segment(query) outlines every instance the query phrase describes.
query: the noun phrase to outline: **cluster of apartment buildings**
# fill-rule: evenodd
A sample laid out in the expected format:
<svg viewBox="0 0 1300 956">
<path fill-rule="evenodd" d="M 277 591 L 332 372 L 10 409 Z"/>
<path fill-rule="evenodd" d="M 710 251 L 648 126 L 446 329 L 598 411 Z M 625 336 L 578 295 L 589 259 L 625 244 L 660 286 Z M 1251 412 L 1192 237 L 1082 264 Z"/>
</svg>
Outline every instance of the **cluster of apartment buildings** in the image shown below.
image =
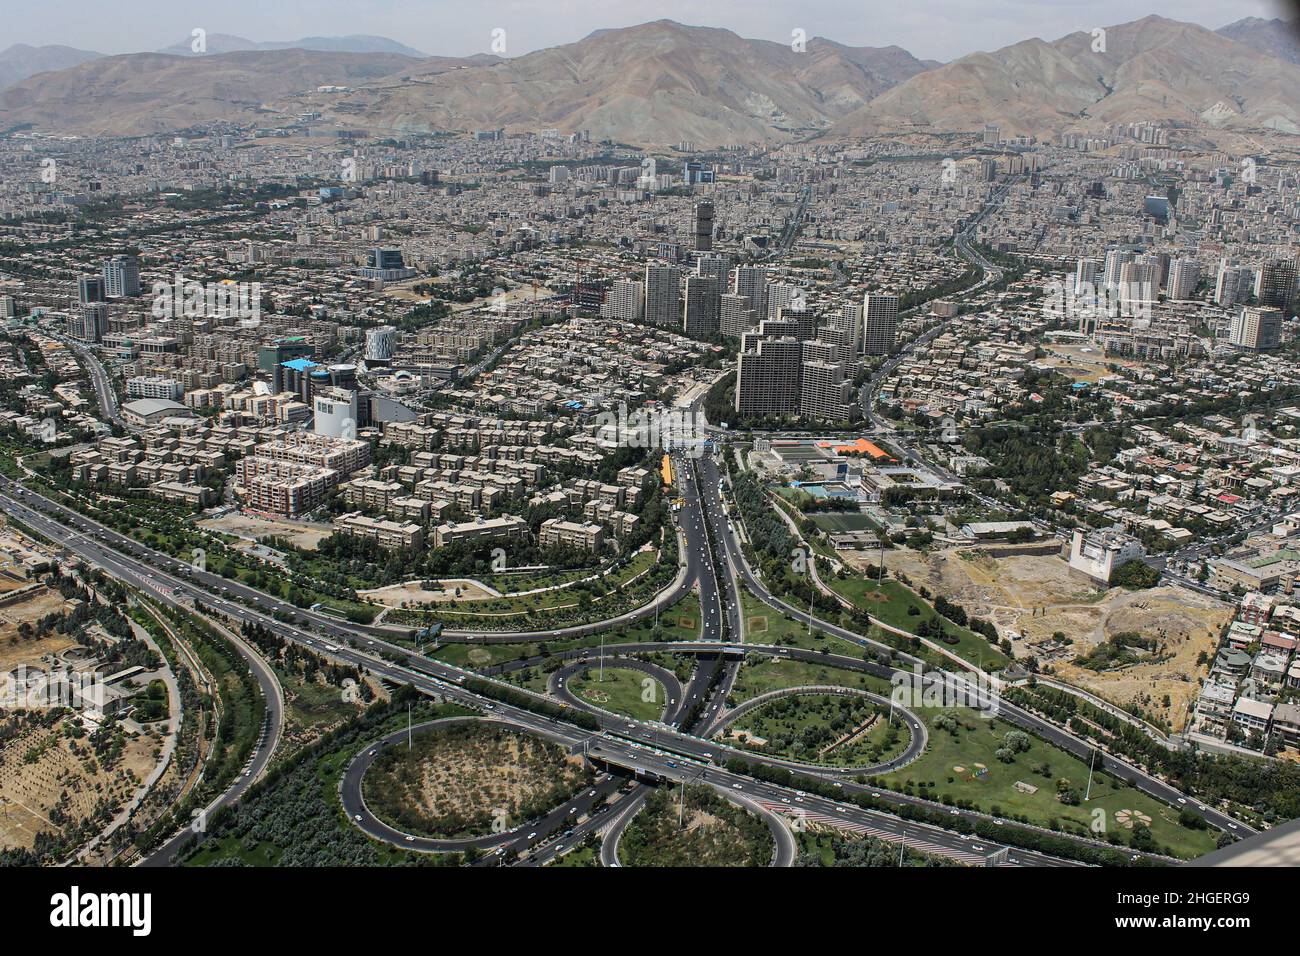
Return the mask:
<svg viewBox="0 0 1300 956">
<path fill-rule="evenodd" d="M 1300 660 L 1295 653 L 1300 640 L 1300 607 L 1283 596 L 1251 592 L 1240 598 L 1233 621 L 1229 624 L 1194 705 L 1192 731 L 1261 750 L 1274 747 L 1300 751 Z"/>
</svg>

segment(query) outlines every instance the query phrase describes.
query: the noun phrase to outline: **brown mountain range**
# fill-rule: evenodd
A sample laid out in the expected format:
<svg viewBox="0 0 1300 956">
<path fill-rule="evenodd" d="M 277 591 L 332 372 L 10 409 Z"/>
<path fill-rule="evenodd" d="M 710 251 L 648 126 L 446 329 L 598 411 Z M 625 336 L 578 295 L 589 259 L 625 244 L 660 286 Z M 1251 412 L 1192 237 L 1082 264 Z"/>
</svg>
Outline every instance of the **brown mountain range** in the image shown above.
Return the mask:
<svg viewBox="0 0 1300 956">
<path fill-rule="evenodd" d="M 1083 128 L 1100 123 L 1145 121 L 1300 133 L 1300 67 L 1199 26 L 1153 16 L 1105 29 L 1104 36 L 1080 31 L 1049 43 L 1035 38 L 989 53 L 975 53 L 920 75 L 889 90 L 837 124 L 832 133 L 850 136 L 902 128 L 974 129 L 983 123 L 996 123 L 1009 132 L 1043 135 L 1064 128 Z"/>
<path fill-rule="evenodd" d="M 942 65 L 917 59 L 899 47 L 852 47 L 813 37 L 800 52 L 782 43 L 743 38 L 728 30 L 657 21 L 617 30 L 600 30 L 577 42 L 499 61 L 488 57 L 416 59 L 392 53 L 337 53 L 298 49 L 242 52 L 192 57 L 145 54 L 109 57 L 27 80 L 0 93 L 0 129 L 22 126 L 67 133 L 125 135 L 163 132 L 215 122 L 284 125 L 306 111 L 319 112 L 326 123 L 384 131 L 466 130 L 479 128 L 589 130 L 592 137 L 653 146 L 689 141 L 701 146 L 871 134 L 906 129 L 961 131 L 996 122 L 1007 131 L 1045 135 L 1063 128 L 1090 128 L 1107 122 L 1147 120 L 1216 128 L 1300 133 L 1300 65 L 1197 25 L 1151 17 L 1106 29 L 1104 50 L 1091 33 L 1075 33 L 1052 42 L 1032 39 Z M 317 91 L 325 85 L 350 87 L 348 92 Z"/>
</svg>

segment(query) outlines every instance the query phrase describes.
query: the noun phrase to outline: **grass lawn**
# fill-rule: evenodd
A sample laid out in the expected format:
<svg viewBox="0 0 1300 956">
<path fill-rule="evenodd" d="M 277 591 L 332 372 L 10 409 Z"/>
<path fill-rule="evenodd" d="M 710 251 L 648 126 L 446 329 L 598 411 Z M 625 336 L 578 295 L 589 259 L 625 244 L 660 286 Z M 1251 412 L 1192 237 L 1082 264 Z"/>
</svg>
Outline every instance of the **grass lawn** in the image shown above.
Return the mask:
<svg viewBox="0 0 1300 956">
<path fill-rule="evenodd" d="M 734 705 L 769 691 L 788 687 L 819 684 L 861 688 L 887 697 L 891 691 L 889 683 L 883 678 L 824 665 L 781 658 L 761 658 L 749 657 L 742 667 L 727 701 Z"/>
<path fill-rule="evenodd" d="M 874 766 L 901 753 L 910 741 L 910 734 L 903 722 L 887 723 L 887 709 L 865 699 L 823 694 L 775 699 L 749 713 L 728 728 L 729 733 L 747 735 L 738 742 L 743 749 L 793 760 L 810 765 L 845 768 Z"/>
<path fill-rule="evenodd" d="M 1128 845 L 1134 823 L 1147 824 L 1156 842 L 1179 857 L 1192 857 L 1214 849 L 1214 831 L 1189 829 L 1178 824 L 1178 811 L 1104 774 L 1093 775 L 1090 800 L 1071 807 L 1057 799 L 1058 781 L 1064 780 L 1082 796 L 1087 787 L 1088 764 L 1028 734 L 1029 748 L 1014 755 L 1012 763 L 1004 763 L 995 753 L 1006 744 L 1006 735 L 1018 729 L 1003 720 L 981 718 L 969 709 L 916 708 L 914 712 L 928 725 L 929 739 L 925 753 L 905 769 L 877 778 L 892 788 L 933 799 L 968 806 L 1002 817 L 1049 827 L 1055 820 L 1063 831 L 1104 839 L 1110 834 L 1118 835 L 1121 844 Z M 941 714 L 952 714 L 957 720 L 957 733 L 934 726 Z M 1100 835 L 1089 831 L 1096 818 L 1106 827 Z M 1018 782 L 1038 789 L 1033 794 L 1016 787 Z M 1100 809 L 1105 815 L 1093 816 Z"/>
<path fill-rule="evenodd" d="M 787 486 L 781 486 L 772 489 L 781 499 L 800 510 L 804 507 L 815 503 L 817 498 L 813 495 L 798 488 Z"/>
<path fill-rule="evenodd" d="M 764 604 L 747 590 L 741 588 L 741 598 L 746 630 L 745 638 L 747 643 L 777 645 L 819 650 L 824 648 L 834 653 L 861 654 L 860 646 L 826 634 L 815 627 L 809 635 L 806 621 L 794 620 Z"/>
<path fill-rule="evenodd" d="M 1009 660 L 983 637 L 946 619 L 940 618 L 931 606 L 918 595 L 896 580 L 890 579 L 879 582 L 860 577 L 837 578 L 829 575 L 825 580 L 827 585 L 858 607 L 888 625 L 914 633 L 923 621 L 938 619 L 942 621 L 947 632 L 957 638 L 957 644 L 940 643 L 947 649 L 961 658 L 986 670 L 998 670 L 1006 666 Z"/>
<path fill-rule="evenodd" d="M 820 858 L 821 866 L 829 867 L 834 865 L 835 859 L 831 835 L 805 831 L 795 834 L 799 856 L 811 855 Z"/>
<path fill-rule="evenodd" d="M 808 515 L 819 530 L 834 533 L 854 532 L 878 528 L 877 524 L 868 516 L 859 512 L 829 512 Z"/>
<path fill-rule="evenodd" d="M 357 713 L 357 706 L 344 701 L 341 688 L 330 684 L 308 683 L 298 674 L 287 675 L 277 666 L 276 672 L 285 688 L 292 695 L 288 705 L 288 717 L 298 728 L 313 730 L 326 727 L 353 716 Z"/>
<path fill-rule="evenodd" d="M 504 594 L 509 594 L 541 587 L 551 587 L 567 585 L 589 574 L 590 570 L 580 569 L 558 571 L 542 570 L 512 572 L 508 571 L 497 574 L 479 575 L 476 580 Z"/>
<path fill-rule="evenodd" d="M 502 679 L 509 683 L 543 694 L 547 693 L 548 689 L 550 672 L 539 667 L 530 667 L 504 674 Z"/>
<path fill-rule="evenodd" d="M 555 653 L 586 647 L 598 647 L 603 639 L 608 644 L 655 641 L 654 620 L 652 616 L 647 620 L 599 635 L 590 635 L 580 638 L 514 643 L 492 643 L 474 642 L 446 644 L 428 656 L 444 663 L 474 669 L 483 668 L 508 661 L 537 656 L 545 650 Z M 698 638 L 699 614 L 698 596 L 690 593 L 660 615 L 659 626 L 664 641 L 689 641 Z"/>
<path fill-rule="evenodd" d="M 246 865 L 257 867 L 274 867 L 282 850 L 273 843 L 260 841 L 256 842 L 250 847 L 245 845 L 246 839 L 232 835 L 208 843 L 197 853 L 186 862 L 185 866 L 207 866 L 219 859 L 237 859 Z"/>
<path fill-rule="evenodd" d="M 637 670 L 607 666 L 604 669 L 604 680 L 600 680 L 600 669 L 597 663 L 585 673 L 579 672 L 570 679 L 569 688 L 578 697 L 606 710 L 625 715 L 637 720 L 657 720 L 661 717 L 666 701 L 665 690 L 660 682 Z"/>
<path fill-rule="evenodd" d="M 588 841 L 577 848 L 566 853 L 547 865 L 559 868 L 577 868 L 600 867 L 599 845 L 598 841 Z"/>
<path fill-rule="evenodd" d="M 447 620 L 450 626 L 464 626 L 465 618 L 486 617 L 523 617 L 532 612 L 575 608 L 579 607 L 581 591 L 574 586 L 576 579 L 562 586 L 527 594 L 506 593 L 499 597 L 492 597 L 475 600 L 434 602 L 428 605 L 429 610 Z M 594 607 L 609 597 L 620 597 L 630 590 L 635 594 L 638 588 L 645 584 L 645 574 L 657 561 L 657 555 L 652 549 L 635 554 L 626 566 L 611 574 L 600 577 L 589 583 L 604 589 L 604 596 L 591 596 L 591 602 Z M 596 568 L 591 568 L 580 573 L 581 578 L 598 573 Z M 389 616 L 395 620 L 405 620 L 407 616 L 395 613 Z"/>
</svg>

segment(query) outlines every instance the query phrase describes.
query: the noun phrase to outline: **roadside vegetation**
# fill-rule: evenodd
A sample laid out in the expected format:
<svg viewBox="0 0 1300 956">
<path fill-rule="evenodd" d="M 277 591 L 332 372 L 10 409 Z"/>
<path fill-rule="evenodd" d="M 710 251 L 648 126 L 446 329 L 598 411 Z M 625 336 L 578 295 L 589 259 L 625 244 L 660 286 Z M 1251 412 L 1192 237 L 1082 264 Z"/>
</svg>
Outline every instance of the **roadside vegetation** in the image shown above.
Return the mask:
<svg viewBox="0 0 1300 956">
<path fill-rule="evenodd" d="M 536 819 L 563 803 L 592 781 L 593 773 L 560 746 L 540 738 L 492 723 L 472 721 L 438 726 L 416 735 L 410 749 L 399 745 L 384 749 L 366 772 L 363 787 L 366 804 L 375 815 L 400 831 L 439 840 L 473 837 L 511 829 Z"/>
<path fill-rule="evenodd" d="M 769 865 L 774 851 L 773 839 L 766 823 L 754 814 L 725 800 L 708 787 L 688 785 L 683 802 L 677 788 L 661 787 L 655 790 L 629 824 L 619 840 L 619 862 L 625 866 L 660 867 L 760 867 Z"/>
</svg>

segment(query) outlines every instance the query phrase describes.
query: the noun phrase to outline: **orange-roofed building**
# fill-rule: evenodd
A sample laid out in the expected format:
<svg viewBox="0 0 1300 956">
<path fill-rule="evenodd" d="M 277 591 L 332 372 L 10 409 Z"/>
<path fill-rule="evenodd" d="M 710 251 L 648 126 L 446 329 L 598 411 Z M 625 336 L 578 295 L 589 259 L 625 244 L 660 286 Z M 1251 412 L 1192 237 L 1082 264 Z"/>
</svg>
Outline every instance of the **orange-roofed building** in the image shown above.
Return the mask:
<svg viewBox="0 0 1300 956">
<path fill-rule="evenodd" d="M 836 444 L 828 442 L 819 442 L 817 447 L 830 448 L 833 453 L 838 455 L 849 454 L 867 455 L 874 459 L 891 459 L 893 457 L 872 442 L 861 438 L 852 443 L 842 444 Z"/>
</svg>

